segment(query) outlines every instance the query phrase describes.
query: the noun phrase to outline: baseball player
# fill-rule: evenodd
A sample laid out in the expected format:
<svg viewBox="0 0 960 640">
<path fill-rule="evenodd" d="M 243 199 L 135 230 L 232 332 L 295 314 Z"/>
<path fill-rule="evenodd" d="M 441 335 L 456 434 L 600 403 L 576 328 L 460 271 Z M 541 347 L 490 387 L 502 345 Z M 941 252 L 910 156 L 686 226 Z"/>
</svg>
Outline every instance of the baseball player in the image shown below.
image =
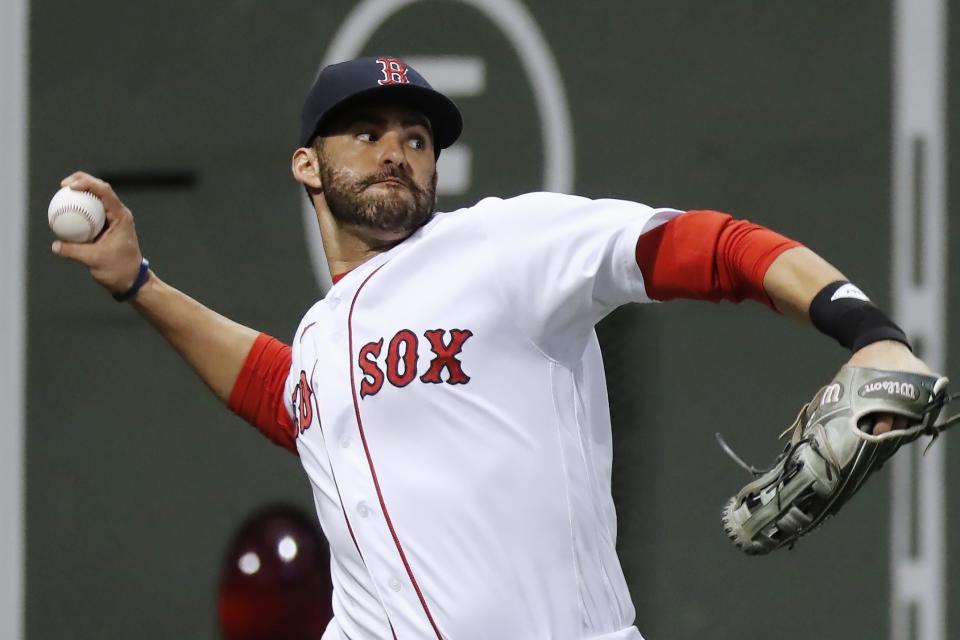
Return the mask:
<svg viewBox="0 0 960 640">
<path fill-rule="evenodd" d="M 748 298 L 816 327 L 854 351 L 850 363 L 887 369 L 928 372 L 910 350 L 904 334 L 837 270 L 799 243 L 750 222 L 712 211 L 688 211 L 551 193 L 532 193 L 508 199 L 486 198 L 470 208 L 434 213 L 438 155 L 462 133 L 459 109 L 401 59 L 373 56 L 328 66 L 319 75 L 304 101 L 300 144 L 292 156 L 292 173 L 312 198 L 334 285 L 306 314 L 289 345 L 220 316 L 158 278 L 141 254 L 131 214 L 107 183 L 80 172 L 65 178 L 63 185 L 95 193 L 105 204 L 109 228 L 91 245 L 54 242 L 53 253 L 85 264 L 97 281 L 153 324 L 221 400 L 279 445 L 298 455 L 309 478 L 320 523 L 330 544 L 334 618 L 322 639 L 573 640 L 642 639 L 615 548 L 616 524 L 610 482 L 612 451 L 607 397 L 595 324 L 619 304 L 678 298 L 740 301 Z M 875 432 L 899 427 L 893 417 L 881 416 Z"/>
</svg>

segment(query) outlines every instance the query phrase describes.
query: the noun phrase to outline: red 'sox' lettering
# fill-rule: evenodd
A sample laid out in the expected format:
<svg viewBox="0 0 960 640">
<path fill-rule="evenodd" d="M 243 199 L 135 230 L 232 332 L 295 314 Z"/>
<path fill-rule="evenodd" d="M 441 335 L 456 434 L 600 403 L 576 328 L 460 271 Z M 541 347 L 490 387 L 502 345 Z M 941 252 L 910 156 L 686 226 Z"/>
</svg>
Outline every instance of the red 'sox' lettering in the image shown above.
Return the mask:
<svg viewBox="0 0 960 640">
<path fill-rule="evenodd" d="M 471 379 L 463 370 L 460 360 L 456 357 L 461 351 L 466 340 L 472 336 L 472 331 L 468 330 L 452 329 L 450 333 L 450 339 L 448 343 L 444 343 L 445 330 L 440 329 L 426 331 L 425 336 L 430 343 L 432 351 L 437 355 L 431 362 L 428 371 L 420 378 L 422 382 L 438 384 L 442 382 L 441 373 L 445 368 L 449 372 L 446 380 L 447 384 L 466 384 Z"/>
<path fill-rule="evenodd" d="M 387 377 L 391 384 L 397 387 L 403 387 L 410 383 L 417 376 L 418 346 L 418 338 L 412 331 L 404 329 L 398 332 L 389 343 L 386 363 L 387 367 Z M 402 345 L 405 351 L 401 357 L 400 350 Z M 403 371 L 400 371 L 402 357 Z"/>
<path fill-rule="evenodd" d="M 399 388 L 407 386 L 417 377 L 419 360 L 419 337 L 410 329 L 402 329 L 391 338 L 387 346 L 384 371 L 379 361 L 384 344 L 384 338 L 365 344 L 359 351 L 357 363 L 363 374 L 360 384 L 360 398 L 378 394 L 386 380 L 393 386 Z M 451 385 L 466 384 L 472 379 L 465 372 L 459 358 L 465 343 L 473 334 L 470 330 L 453 329 L 449 331 L 442 329 L 426 330 L 424 334 L 434 355 L 430 361 L 426 372 L 420 377 L 421 383 L 440 384 L 445 382 Z"/>
<path fill-rule="evenodd" d="M 376 394 L 381 388 L 384 381 L 384 377 L 383 373 L 378 366 L 376 361 L 380 354 L 383 344 L 382 337 L 379 341 L 369 343 L 363 346 L 359 353 L 359 365 L 364 374 L 363 378 L 360 385 L 360 392 L 361 398 Z"/>
</svg>

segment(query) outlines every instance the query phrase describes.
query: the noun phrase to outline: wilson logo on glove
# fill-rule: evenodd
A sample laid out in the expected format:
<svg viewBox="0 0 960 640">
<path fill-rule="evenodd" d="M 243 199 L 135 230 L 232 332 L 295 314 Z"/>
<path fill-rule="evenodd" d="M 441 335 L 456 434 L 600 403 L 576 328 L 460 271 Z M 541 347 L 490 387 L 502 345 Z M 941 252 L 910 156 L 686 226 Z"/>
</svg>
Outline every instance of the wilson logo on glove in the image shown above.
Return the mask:
<svg viewBox="0 0 960 640">
<path fill-rule="evenodd" d="M 865 398 L 888 397 L 902 397 L 914 400 L 918 397 L 918 389 L 912 384 L 897 380 L 885 379 L 869 383 L 863 386 L 858 392 L 860 396 Z"/>
</svg>

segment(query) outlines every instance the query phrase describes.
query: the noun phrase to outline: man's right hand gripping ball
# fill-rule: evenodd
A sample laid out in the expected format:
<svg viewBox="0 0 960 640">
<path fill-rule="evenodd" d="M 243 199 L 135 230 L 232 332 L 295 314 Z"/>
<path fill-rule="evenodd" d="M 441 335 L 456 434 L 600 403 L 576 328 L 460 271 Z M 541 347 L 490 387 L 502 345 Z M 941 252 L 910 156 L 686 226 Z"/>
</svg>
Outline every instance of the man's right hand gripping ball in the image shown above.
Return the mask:
<svg viewBox="0 0 960 640">
<path fill-rule="evenodd" d="M 137 277 L 141 266 L 142 256 L 131 211 L 122 203 L 108 183 L 84 172 L 76 172 L 64 179 L 60 185 L 78 191 L 87 191 L 99 197 L 105 208 L 106 224 L 104 230 L 93 243 L 72 243 L 59 240 L 53 242 L 52 250 L 56 255 L 76 261 L 87 266 L 93 278 L 113 294 L 121 294 L 130 289 Z"/>
</svg>

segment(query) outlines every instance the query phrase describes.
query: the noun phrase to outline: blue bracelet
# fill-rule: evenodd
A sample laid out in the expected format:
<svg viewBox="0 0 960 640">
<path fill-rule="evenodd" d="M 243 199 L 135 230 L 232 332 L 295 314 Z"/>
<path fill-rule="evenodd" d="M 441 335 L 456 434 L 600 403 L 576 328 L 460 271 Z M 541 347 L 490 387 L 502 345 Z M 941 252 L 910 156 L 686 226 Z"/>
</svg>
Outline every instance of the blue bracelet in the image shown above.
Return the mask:
<svg viewBox="0 0 960 640">
<path fill-rule="evenodd" d="M 144 284 L 148 281 L 150 274 L 150 262 L 145 258 L 142 259 L 136 279 L 128 290 L 122 293 L 114 293 L 113 298 L 119 302 L 124 302 L 133 298 Z"/>
</svg>

